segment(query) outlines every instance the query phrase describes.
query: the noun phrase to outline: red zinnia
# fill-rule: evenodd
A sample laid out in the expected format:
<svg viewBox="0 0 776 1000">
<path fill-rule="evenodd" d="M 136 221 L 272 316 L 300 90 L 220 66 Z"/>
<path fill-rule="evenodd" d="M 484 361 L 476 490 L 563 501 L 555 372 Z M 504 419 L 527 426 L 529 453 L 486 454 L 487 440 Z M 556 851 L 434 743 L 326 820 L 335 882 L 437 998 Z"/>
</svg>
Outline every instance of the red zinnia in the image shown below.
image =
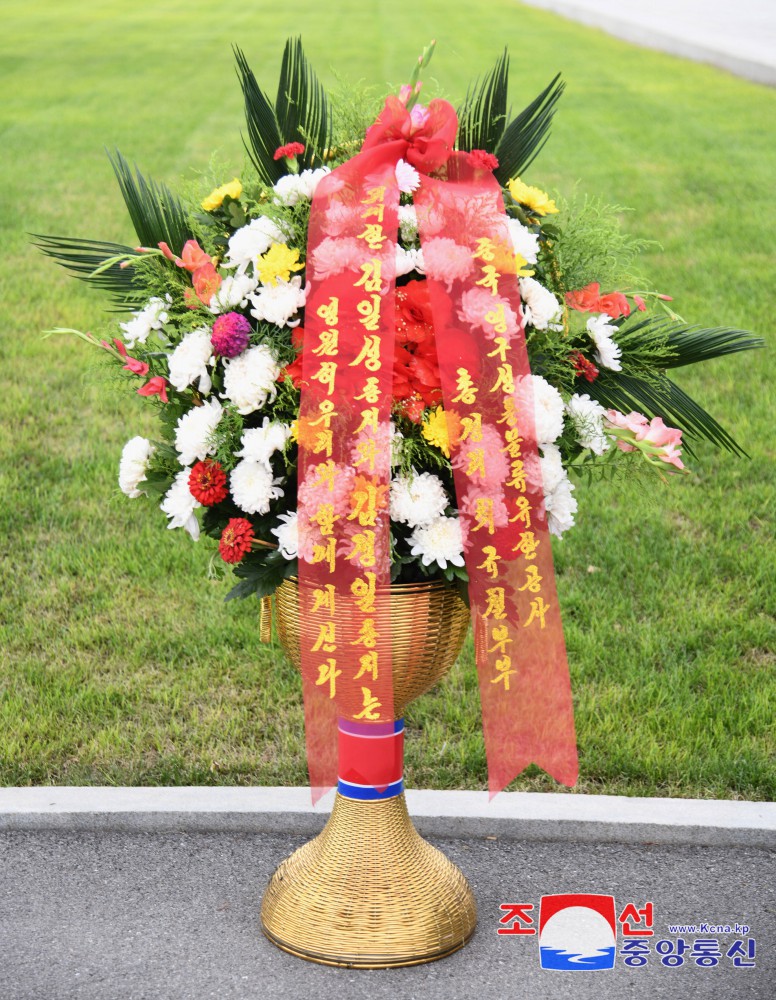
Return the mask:
<svg viewBox="0 0 776 1000">
<path fill-rule="evenodd" d="M 227 477 L 219 462 L 207 459 L 198 462 L 192 467 L 188 483 L 190 492 L 194 498 L 204 506 L 211 506 L 224 500 L 228 492 L 226 485 Z"/>
<path fill-rule="evenodd" d="M 225 562 L 232 563 L 239 563 L 250 550 L 254 534 L 253 528 L 250 522 L 244 518 L 231 518 L 223 532 L 219 544 L 219 551 Z"/>
<path fill-rule="evenodd" d="M 276 149 L 274 156 L 274 160 L 278 160 L 282 158 L 292 158 L 303 153 L 305 148 L 303 144 L 296 142 L 292 142 Z"/>
</svg>

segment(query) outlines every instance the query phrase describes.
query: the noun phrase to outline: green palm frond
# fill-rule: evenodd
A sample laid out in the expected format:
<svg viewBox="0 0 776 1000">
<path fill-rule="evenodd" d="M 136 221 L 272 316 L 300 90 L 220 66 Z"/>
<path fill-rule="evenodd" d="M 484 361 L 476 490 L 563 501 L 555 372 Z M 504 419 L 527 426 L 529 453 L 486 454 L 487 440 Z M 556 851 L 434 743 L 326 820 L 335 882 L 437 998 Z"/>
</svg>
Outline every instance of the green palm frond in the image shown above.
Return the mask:
<svg viewBox="0 0 776 1000">
<path fill-rule="evenodd" d="M 35 239 L 34 245 L 46 255 L 52 258 L 80 279 L 104 290 L 122 310 L 135 307 L 143 303 L 147 297 L 147 292 L 138 280 L 134 267 L 121 268 L 117 262 L 96 273 L 107 261 L 122 257 L 141 256 L 130 247 L 114 243 L 72 238 L 32 234 Z"/>
<path fill-rule="evenodd" d="M 310 167 L 322 164 L 324 151 L 330 142 L 331 121 L 324 91 L 305 58 L 300 39 L 289 39 L 285 46 L 275 108 L 259 86 L 240 48 L 234 48 L 240 82 L 244 100 L 248 139 L 244 144 L 261 180 L 272 186 L 288 171 L 285 164 L 274 159 L 274 153 L 279 147 L 291 142 L 301 142 L 305 147 L 305 152 L 299 158 L 300 166 Z"/>
<path fill-rule="evenodd" d="M 565 88 L 565 84 L 558 73 L 547 87 L 507 126 L 495 151 L 500 164 L 494 174 L 502 185 L 525 170 L 536 157 L 547 140 L 556 105 Z"/>
<path fill-rule="evenodd" d="M 188 223 L 184 209 L 179 199 L 164 185 L 146 179 L 136 167 L 134 176 L 130 165 L 117 150 L 114 156 L 109 156 L 134 227 L 141 245 L 156 248 L 160 242 L 166 242 L 175 253 L 180 253 L 186 241 L 193 238 L 193 233 Z"/>
<path fill-rule="evenodd" d="M 507 96 L 509 61 L 506 48 L 491 70 L 480 80 L 476 80 L 469 88 L 463 103 L 458 110 L 459 127 L 458 136 L 458 149 L 465 151 L 476 149 L 492 150 L 496 148 L 504 132 L 507 118 Z"/>
<path fill-rule="evenodd" d="M 731 354 L 764 347 L 764 340 L 747 331 L 734 328 L 704 328 L 682 325 L 671 330 L 668 336 L 667 345 L 674 356 L 666 361 L 666 367 L 674 368 L 692 364 Z"/>
<path fill-rule="evenodd" d="M 311 168 L 322 164 L 324 152 L 330 144 L 330 119 L 325 92 L 304 55 L 301 38 L 287 40 L 284 52 L 275 109 L 282 144 L 300 141 L 305 147 L 305 152 L 298 158 L 301 166 Z"/>
<path fill-rule="evenodd" d="M 620 372 L 602 370 L 598 378 L 589 385 L 585 384 L 585 391 L 602 405 L 626 413 L 634 409 L 648 417 L 661 416 L 667 425 L 683 430 L 684 448 L 692 455 L 691 438 L 703 438 L 737 455 L 746 456 L 745 452 L 714 418 L 672 381 L 664 376 L 648 381 Z"/>
</svg>

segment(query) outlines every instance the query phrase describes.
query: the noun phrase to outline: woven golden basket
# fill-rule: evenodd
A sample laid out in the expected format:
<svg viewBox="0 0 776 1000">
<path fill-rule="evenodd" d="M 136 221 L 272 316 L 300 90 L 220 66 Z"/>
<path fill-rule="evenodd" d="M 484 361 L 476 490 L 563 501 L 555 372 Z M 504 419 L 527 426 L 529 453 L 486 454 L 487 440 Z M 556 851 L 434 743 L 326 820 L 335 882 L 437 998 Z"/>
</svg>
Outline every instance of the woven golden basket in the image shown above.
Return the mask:
<svg viewBox="0 0 776 1000">
<path fill-rule="evenodd" d="M 365 968 L 380 968 L 418 964 L 438 959 L 463 947 L 476 926 L 476 903 L 464 875 L 439 851 L 420 837 L 407 814 L 404 794 L 380 801 L 356 801 L 338 793 L 330 819 L 321 834 L 285 860 L 273 875 L 263 901 L 261 916 L 263 933 L 279 947 L 295 955 L 324 964 Z M 400 716 L 403 706 L 427 690 L 450 669 L 462 647 L 469 621 L 468 610 L 456 593 L 441 583 L 395 586 L 377 594 L 377 628 L 391 626 L 395 715 Z M 280 640 L 295 665 L 300 668 L 300 620 L 297 582 L 287 580 L 276 593 L 277 627 Z"/>
</svg>

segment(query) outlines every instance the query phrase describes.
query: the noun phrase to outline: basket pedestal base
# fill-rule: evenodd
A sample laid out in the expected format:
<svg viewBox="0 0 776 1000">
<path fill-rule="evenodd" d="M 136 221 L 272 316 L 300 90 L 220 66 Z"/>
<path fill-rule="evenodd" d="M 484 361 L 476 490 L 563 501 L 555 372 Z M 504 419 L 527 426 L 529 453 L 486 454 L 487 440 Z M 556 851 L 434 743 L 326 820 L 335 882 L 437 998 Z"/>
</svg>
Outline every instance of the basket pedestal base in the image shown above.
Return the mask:
<svg viewBox="0 0 776 1000">
<path fill-rule="evenodd" d="M 441 958 L 461 948 L 473 933 L 476 922 L 476 904 L 464 875 L 442 853 L 422 839 L 412 825 L 403 795 L 381 801 L 363 802 L 337 795 L 333 811 L 322 833 L 291 855 L 276 870 L 265 894 L 261 913 L 262 931 L 273 943 L 292 954 L 319 963 L 349 967 L 380 968 L 418 964 Z"/>
</svg>

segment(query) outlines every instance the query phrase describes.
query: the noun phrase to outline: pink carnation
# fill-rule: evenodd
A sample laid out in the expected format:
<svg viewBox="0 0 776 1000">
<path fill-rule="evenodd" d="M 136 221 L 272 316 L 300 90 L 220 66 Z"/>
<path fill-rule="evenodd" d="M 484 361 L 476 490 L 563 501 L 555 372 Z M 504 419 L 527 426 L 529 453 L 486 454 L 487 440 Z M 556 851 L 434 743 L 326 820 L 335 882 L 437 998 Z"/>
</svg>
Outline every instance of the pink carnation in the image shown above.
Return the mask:
<svg viewBox="0 0 776 1000">
<path fill-rule="evenodd" d="M 217 318 L 214 325 L 211 337 L 211 342 L 216 353 L 225 358 L 234 358 L 243 352 L 247 346 L 250 338 L 251 328 L 249 321 L 239 313 L 233 312 L 228 312 Z"/>
</svg>

